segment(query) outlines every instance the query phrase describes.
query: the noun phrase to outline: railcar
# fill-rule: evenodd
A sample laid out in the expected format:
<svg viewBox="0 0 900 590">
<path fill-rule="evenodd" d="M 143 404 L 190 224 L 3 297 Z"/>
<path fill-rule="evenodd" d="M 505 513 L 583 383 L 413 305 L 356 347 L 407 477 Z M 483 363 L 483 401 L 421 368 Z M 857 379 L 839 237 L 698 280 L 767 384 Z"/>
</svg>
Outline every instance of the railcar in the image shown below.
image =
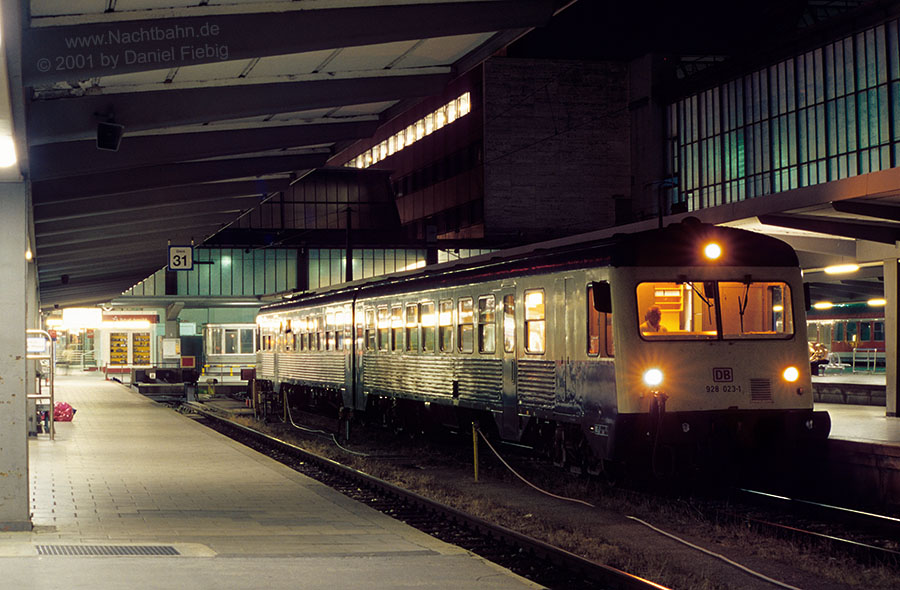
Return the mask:
<svg viewBox="0 0 900 590">
<path fill-rule="evenodd" d="M 598 471 L 608 461 L 631 462 L 665 453 L 668 462 L 694 461 L 723 452 L 767 448 L 779 453 L 798 442 L 824 440 L 831 426 L 827 413 L 814 411 L 805 333 L 805 298 L 797 258 L 790 246 L 769 236 L 690 221 L 659 229 L 584 243 L 559 242 L 541 247 L 508 251 L 290 297 L 260 309 L 257 377 L 288 404 L 301 403 L 416 428 L 431 422 L 464 428 L 473 419 L 500 439 L 535 446 L 559 461 Z M 647 326 L 650 307 L 659 315 L 653 332 Z"/>
<path fill-rule="evenodd" d="M 885 327 L 884 308 L 863 303 L 845 303 L 823 310 L 811 309 L 808 315 L 808 339 L 810 343 L 825 346 L 829 366 L 841 367 L 854 371 L 883 371 L 885 367 Z"/>
<path fill-rule="evenodd" d="M 204 344 L 205 358 L 202 366 L 203 372 L 201 380 L 213 379 L 221 383 L 242 381 L 242 371 L 255 368 L 257 347 L 256 342 L 257 331 L 254 323 L 207 323 L 204 329 Z"/>
</svg>

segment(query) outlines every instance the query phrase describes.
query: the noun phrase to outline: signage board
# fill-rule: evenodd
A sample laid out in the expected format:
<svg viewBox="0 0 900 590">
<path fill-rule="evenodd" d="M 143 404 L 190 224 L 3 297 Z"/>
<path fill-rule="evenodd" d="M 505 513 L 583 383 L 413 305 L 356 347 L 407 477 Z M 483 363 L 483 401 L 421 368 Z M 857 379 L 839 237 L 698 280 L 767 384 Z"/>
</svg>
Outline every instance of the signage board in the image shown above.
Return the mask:
<svg viewBox="0 0 900 590">
<path fill-rule="evenodd" d="M 193 269 L 193 246 L 174 246 L 170 245 L 168 248 L 168 270 L 173 271 L 189 271 Z"/>
</svg>

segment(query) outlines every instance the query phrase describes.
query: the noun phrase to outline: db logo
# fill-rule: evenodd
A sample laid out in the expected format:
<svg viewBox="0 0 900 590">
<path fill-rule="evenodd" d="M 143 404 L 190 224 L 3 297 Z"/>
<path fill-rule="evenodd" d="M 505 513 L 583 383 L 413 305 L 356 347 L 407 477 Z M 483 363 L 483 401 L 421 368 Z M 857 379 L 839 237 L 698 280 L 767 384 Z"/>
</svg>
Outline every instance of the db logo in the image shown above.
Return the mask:
<svg viewBox="0 0 900 590">
<path fill-rule="evenodd" d="M 713 382 L 733 382 L 733 372 L 732 368 L 712 368 L 713 376 Z"/>
</svg>

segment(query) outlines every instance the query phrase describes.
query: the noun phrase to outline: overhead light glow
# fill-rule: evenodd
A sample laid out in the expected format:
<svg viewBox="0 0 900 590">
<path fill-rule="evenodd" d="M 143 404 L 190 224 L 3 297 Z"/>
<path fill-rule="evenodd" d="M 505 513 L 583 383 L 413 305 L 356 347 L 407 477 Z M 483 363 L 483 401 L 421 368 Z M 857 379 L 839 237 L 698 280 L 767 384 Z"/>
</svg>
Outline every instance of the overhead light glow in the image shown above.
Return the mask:
<svg viewBox="0 0 900 590">
<path fill-rule="evenodd" d="M 717 260 L 721 256 L 722 250 L 720 245 L 714 242 L 711 242 L 704 247 L 704 254 L 708 259 L 713 260 Z"/>
<path fill-rule="evenodd" d="M 833 303 L 824 301 L 820 302 L 816 302 L 813 306 L 815 309 L 823 310 L 830 309 L 833 307 Z"/>
<path fill-rule="evenodd" d="M 33 259 L 33 255 L 31 250 L 29 249 L 27 249 L 25 253 L 25 258 L 27 261 L 31 261 Z"/>
<path fill-rule="evenodd" d="M 880 306 L 885 306 L 887 302 L 886 299 L 882 298 L 874 298 L 867 301 L 867 305 L 875 307 Z"/>
<path fill-rule="evenodd" d="M 772 307 L 773 312 L 782 312 L 784 308 L 783 309 L 783 305 L 777 304 Z"/>
<path fill-rule="evenodd" d="M 0 136 L 0 167 L 7 168 L 13 166 L 17 161 L 17 156 L 12 136 Z"/>
<path fill-rule="evenodd" d="M 88 329 L 99 328 L 102 322 L 102 310 L 99 308 L 65 308 L 62 312 L 63 323 L 67 329 L 77 329 L 86 328 Z"/>
<path fill-rule="evenodd" d="M 823 268 L 826 274 L 843 274 L 855 272 L 859 270 L 859 265 L 854 263 L 847 264 L 834 265 Z"/>
</svg>

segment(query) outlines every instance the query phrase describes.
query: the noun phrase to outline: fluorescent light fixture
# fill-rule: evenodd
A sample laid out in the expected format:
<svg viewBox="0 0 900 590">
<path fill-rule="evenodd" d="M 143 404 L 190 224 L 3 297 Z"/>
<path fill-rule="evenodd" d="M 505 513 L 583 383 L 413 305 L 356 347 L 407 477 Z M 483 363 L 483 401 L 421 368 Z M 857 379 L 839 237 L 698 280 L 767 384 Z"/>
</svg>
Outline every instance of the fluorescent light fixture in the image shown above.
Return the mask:
<svg viewBox="0 0 900 590">
<path fill-rule="evenodd" d="M 833 303 L 824 301 L 820 302 L 818 302 L 813 305 L 814 309 L 825 310 L 830 309 L 833 307 Z"/>
<path fill-rule="evenodd" d="M 847 264 L 834 265 L 823 268 L 826 274 L 843 274 L 855 272 L 859 270 L 859 265 L 854 263 Z"/>
<path fill-rule="evenodd" d="M 65 308 L 62 313 L 63 323 L 67 329 L 79 329 L 86 328 L 90 329 L 99 327 L 102 322 L 102 310 L 99 308 Z"/>
<path fill-rule="evenodd" d="M 148 329 L 151 323 L 147 320 L 118 320 L 116 321 L 102 321 L 99 327 L 106 329 Z"/>
<path fill-rule="evenodd" d="M 12 136 L 5 135 L 0 137 L 0 168 L 7 168 L 17 164 L 17 157 L 15 147 Z"/>
<path fill-rule="evenodd" d="M 784 308 L 783 309 L 783 305 L 777 304 L 775 305 L 773 305 L 772 310 L 774 312 L 782 312 Z"/>
<path fill-rule="evenodd" d="M 27 261 L 31 261 L 33 258 L 33 254 L 31 250 L 29 249 L 27 249 L 25 253 L 25 258 Z"/>
<path fill-rule="evenodd" d="M 874 298 L 867 301 L 867 305 L 875 307 L 880 306 L 885 306 L 887 302 L 886 299 L 882 298 Z"/>
</svg>

